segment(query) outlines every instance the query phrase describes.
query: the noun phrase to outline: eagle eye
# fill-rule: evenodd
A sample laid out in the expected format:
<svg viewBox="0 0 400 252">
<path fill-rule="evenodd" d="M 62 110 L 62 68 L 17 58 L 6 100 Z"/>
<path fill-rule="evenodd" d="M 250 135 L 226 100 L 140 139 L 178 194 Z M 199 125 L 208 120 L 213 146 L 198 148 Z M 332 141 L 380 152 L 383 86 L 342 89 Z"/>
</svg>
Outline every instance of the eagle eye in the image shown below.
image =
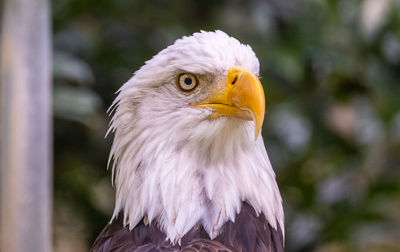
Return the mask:
<svg viewBox="0 0 400 252">
<path fill-rule="evenodd" d="M 190 73 L 182 73 L 178 75 L 177 81 L 177 85 L 179 88 L 181 90 L 185 92 L 189 92 L 193 90 L 197 87 L 198 83 L 196 76 Z"/>
</svg>

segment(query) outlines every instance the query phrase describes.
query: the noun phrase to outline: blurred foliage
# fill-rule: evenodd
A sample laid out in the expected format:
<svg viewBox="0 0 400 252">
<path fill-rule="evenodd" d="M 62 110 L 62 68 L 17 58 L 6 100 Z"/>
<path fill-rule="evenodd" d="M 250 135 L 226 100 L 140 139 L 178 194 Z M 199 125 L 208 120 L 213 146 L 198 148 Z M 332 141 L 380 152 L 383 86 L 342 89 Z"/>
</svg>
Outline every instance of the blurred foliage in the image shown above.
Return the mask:
<svg viewBox="0 0 400 252">
<path fill-rule="evenodd" d="M 115 97 L 115 91 L 148 59 L 180 37 L 201 30 L 220 29 L 253 47 L 261 63 L 261 75 L 267 98 L 267 113 L 262 134 L 283 196 L 286 219 L 286 251 L 400 251 L 400 8 L 400 0 L 300 0 L 296 1 L 264 0 L 239 1 L 183 0 L 154 0 L 142 1 L 120 0 L 54 0 L 53 5 L 54 63 L 55 170 L 54 215 L 55 251 L 86 251 L 111 216 L 114 194 L 106 167 L 112 137 L 104 138 L 109 120 L 106 111 Z"/>
</svg>

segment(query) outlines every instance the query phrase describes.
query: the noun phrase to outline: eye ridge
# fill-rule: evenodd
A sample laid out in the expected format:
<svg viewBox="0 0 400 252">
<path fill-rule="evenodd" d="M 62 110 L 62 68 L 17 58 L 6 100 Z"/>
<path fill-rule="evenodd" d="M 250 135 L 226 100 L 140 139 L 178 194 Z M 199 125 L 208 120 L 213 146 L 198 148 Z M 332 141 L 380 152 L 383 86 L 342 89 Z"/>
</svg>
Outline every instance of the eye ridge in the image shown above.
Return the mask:
<svg viewBox="0 0 400 252">
<path fill-rule="evenodd" d="M 192 91 L 196 88 L 198 84 L 198 80 L 196 76 L 194 74 L 188 73 L 181 73 L 177 75 L 177 85 L 180 90 L 184 92 L 188 92 Z"/>
</svg>

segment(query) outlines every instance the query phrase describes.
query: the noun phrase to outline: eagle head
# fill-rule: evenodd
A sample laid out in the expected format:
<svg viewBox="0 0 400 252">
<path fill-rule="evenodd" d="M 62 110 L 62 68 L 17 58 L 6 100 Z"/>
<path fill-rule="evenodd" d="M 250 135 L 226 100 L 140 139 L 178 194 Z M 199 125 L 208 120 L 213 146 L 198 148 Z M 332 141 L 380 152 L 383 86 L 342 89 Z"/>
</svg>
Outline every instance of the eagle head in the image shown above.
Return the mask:
<svg viewBox="0 0 400 252">
<path fill-rule="evenodd" d="M 225 222 L 234 220 L 236 215 L 240 210 L 243 202 L 249 203 L 258 214 L 263 213 L 273 228 L 279 225 L 283 231 L 283 215 L 281 199 L 275 178 L 260 132 L 264 118 L 265 102 L 263 89 L 258 77 L 259 69 L 259 61 L 250 46 L 243 44 L 221 31 L 209 32 L 203 31 L 177 40 L 145 63 L 120 89 L 117 97 L 112 106 L 113 114 L 109 129 L 115 134 L 110 156 L 113 161 L 113 178 L 116 188 L 116 199 L 114 218 L 123 210 L 125 224 L 132 230 L 143 218 L 148 223 L 155 222 L 172 242 L 180 238 L 196 224 L 201 223 L 212 239 L 216 236 Z"/>
</svg>

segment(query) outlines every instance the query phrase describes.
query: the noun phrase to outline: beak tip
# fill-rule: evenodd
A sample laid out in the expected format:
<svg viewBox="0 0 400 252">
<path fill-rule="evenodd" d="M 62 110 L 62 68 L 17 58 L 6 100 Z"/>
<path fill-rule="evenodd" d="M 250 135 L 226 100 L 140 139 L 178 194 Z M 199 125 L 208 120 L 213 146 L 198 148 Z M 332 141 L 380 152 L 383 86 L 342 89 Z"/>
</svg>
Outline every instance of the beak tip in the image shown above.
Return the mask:
<svg viewBox="0 0 400 252">
<path fill-rule="evenodd" d="M 253 112 L 252 113 L 252 114 L 254 125 L 255 140 L 259 139 L 258 138 L 261 134 L 263 121 L 264 119 L 264 114 L 262 114 L 262 117 L 261 117 Z"/>
<path fill-rule="evenodd" d="M 256 130 L 255 131 L 255 139 L 253 140 L 257 141 L 258 138 L 261 134 L 261 132 Z"/>
</svg>

